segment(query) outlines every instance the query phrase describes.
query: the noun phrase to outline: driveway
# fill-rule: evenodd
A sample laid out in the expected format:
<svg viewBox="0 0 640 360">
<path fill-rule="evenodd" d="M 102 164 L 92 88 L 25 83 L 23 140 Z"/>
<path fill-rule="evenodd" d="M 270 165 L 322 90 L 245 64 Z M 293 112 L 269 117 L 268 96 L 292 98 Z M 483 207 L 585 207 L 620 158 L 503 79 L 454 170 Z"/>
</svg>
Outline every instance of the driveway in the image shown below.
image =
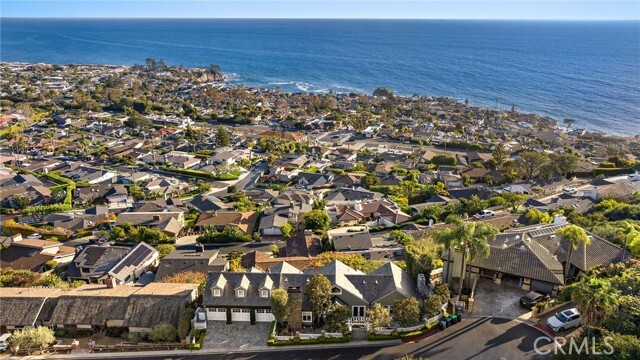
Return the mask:
<svg viewBox="0 0 640 360">
<path fill-rule="evenodd" d="M 575 303 L 570 303 L 548 313 L 541 316 L 537 323 L 545 327 L 548 331 L 556 336 L 565 337 L 576 336 L 580 334 L 581 327 L 577 327 L 564 330 L 566 331 L 555 333 L 550 329 L 546 327 L 547 320 L 551 317 L 555 316 L 555 314 L 569 309 L 575 308 Z"/>
<path fill-rule="evenodd" d="M 528 320 L 531 316 L 531 311 L 520 306 L 519 301 L 520 297 L 529 292 L 515 287 L 504 285 L 495 284 L 489 279 L 485 278 L 481 278 L 478 283 L 475 291 L 473 312 L 469 315 L 472 317 L 496 317 L 510 319 Z"/>
<path fill-rule="evenodd" d="M 253 326 L 248 322 L 239 322 L 228 324 L 224 321 L 209 321 L 206 334 L 203 345 L 203 349 L 247 350 L 256 349 L 267 349 L 266 342 L 268 338 L 271 323 L 257 323 Z"/>
</svg>

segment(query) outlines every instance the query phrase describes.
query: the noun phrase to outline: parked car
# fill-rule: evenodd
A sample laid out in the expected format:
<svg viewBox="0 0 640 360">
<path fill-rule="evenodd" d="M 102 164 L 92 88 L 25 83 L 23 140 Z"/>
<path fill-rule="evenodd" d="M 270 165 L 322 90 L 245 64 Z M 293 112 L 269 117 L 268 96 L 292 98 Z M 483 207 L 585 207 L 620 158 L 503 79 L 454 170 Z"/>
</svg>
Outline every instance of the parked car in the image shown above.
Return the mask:
<svg viewBox="0 0 640 360">
<path fill-rule="evenodd" d="M 640 173 L 633 173 L 635 174 L 630 174 L 628 175 L 628 179 L 633 180 L 631 181 L 636 181 L 640 180 Z"/>
<path fill-rule="evenodd" d="M 494 216 L 495 216 L 495 212 L 491 210 L 480 210 L 476 215 L 476 217 L 481 218 L 489 217 Z"/>
<path fill-rule="evenodd" d="M 38 233 L 34 233 L 32 234 L 27 236 L 27 239 L 42 239 L 42 235 Z"/>
<path fill-rule="evenodd" d="M 576 194 L 579 191 L 574 187 L 567 187 L 563 189 L 563 191 L 565 194 L 572 195 Z"/>
<path fill-rule="evenodd" d="M 526 308 L 531 309 L 536 305 L 541 302 L 550 300 L 549 299 L 549 295 L 544 295 L 534 291 L 522 296 L 520 299 L 520 304 Z"/>
<path fill-rule="evenodd" d="M 0 353 L 5 352 L 9 347 L 9 339 L 10 339 L 12 335 L 10 333 L 6 333 L 1 335 L 0 336 Z"/>
<path fill-rule="evenodd" d="M 547 320 L 547 326 L 551 329 L 556 332 L 562 332 L 566 329 L 579 326 L 581 322 L 581 317 L 577 309 L 573 308 L 574 309 L 569 309 L 556 314 Z"/>
</svg>

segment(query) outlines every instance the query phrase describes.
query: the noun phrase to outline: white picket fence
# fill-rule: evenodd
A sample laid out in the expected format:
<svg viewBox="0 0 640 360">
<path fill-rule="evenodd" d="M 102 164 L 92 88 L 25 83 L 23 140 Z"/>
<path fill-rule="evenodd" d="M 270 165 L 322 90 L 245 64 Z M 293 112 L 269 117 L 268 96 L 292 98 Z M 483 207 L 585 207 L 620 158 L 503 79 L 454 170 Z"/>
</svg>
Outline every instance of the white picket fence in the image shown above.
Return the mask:
<svg viewBox="0 0 640 360">
<path fill-rule="evenodd" d="M 392 329 L 388 329 L 384 328 L 385 329 L 375 329 L 373 332 L 378 335 L 390 335 L 396 330 Z"/>
</svg>

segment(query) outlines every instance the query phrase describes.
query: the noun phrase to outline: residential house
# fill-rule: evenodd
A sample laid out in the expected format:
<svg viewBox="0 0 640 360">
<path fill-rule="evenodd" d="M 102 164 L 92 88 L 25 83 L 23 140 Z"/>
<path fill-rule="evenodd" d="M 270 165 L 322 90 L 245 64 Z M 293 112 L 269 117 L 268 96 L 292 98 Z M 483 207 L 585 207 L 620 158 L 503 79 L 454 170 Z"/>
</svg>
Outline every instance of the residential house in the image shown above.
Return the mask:
<svg viewBox="0 0 640 360">
<path fill-rule="evenodd" d="M 18 270 L 29 270 L 35 272 L 44 272 L 48 270 L 46 266 L 47 262 L 51 261 L 55 261 L 56 265 L 64 265 L 70 263 L 74 257 L 75 251 L 74 247 L 67 246 L 60 243 L 46 240 L 21 238 L 23 237 L 14 236 L 8 246 L 0 251 L 0 268 L 10 268 Z"/>
<path fill-rule="evenodd" d="M 160 260 L 156 273 L 156 279 L 160 280 L 166 277 L 182 272 L 194 272 L 206 274 L 211 271 L 226 271 L 228 267 L 228 262 L 226 258 L 220 255 L 219 251 L 215 249 L 210 250 L 206 250 L 202 244 L 196 244 L 195 248 L 181 248 L 167 255 Z"/>
<path fill-rule="evenodd" d="M 257 322 L 272 322 L 274 318 L 271 309 L 271 292 L 276 289 L 284 289 L 288 292 L 292 310 L 287 321 L 290 327 L 295 330 L 312 325 L 314 317 L 321 314 L 314 314 L 305 294 L 305 287 L 310 278 L 317 274 L 325 275 L 332 284 L 332 301 L 347 307 L 351 315 L 348 324 L 366 324 L 366 311 L 378 303 L 392 311 L 393 301 L 418 296 L 414 282 L 408 274 L 392 263 L 388 263 L 368 274 L 352 269 L 339 261 L 335 260 L 318 269 L 307 269 L 303 272 L 285 263 L 271 269 L 265 273 L 245 273 L 211 272 L 206 285 L 203 301 L 207 321 L 250 322 L 252 318 Z"/>
<path fill-rule="evenodd" d="M 333 180 L 334 176 L 333 174 L 321 174 L 317 173 L 299 172 L 297 180 L 297 186 L 301 188 L 311 189 L 325 187 L 330 186 Z"/>
<path fill-rule="evenodd" d="M 125 223 L 130 223 L 135 226 L 154 227 L 162 231 L 167 235 L 171 237 L 177 237 L 184 226 L 184 211 L 174 211 L 154 212 L 138 211 L 136 212 L 126 212 L 118 214 L 115 225 L 121 225 Z"/>
<path fill-rule="evenodd" d="M 254 211 L 245 212 L 225 211 L 216 211 L 212 212 L 207 212 L 201 213 L 195 225 L 196 228 L 203 229 L 205 225 L 213 226 L 220 231 L 224 230 L 224 227 L 229 226 L 237 227 L 244 235 L 251 235 L 258 217 L 258 213 Z"/>
<path fill-rule="evenodd" d="M 352 232 L 344 234 L 338 234 L 330 236 L 330 241 L 332 242 L 334 250 L 339 252 L 354 251 L 363 251 L 368 250 L 373 247 L 370 233 L 367 231 L 362 232 Z"/>
<path fill-rule="evenodd" d="M 110 284 L 113 286 L 135 282 L 142 275 L 152 267 L 157 265 L 158 261 L 158 250 L 147 244 L 142 242 L 132 248 L 121 246 L 109 246 L 108 244 L 90 245 L 79 251 L 69 266 L 66 274 L 67 280 L 82 280 L 89 283 Z"/>
</svg>

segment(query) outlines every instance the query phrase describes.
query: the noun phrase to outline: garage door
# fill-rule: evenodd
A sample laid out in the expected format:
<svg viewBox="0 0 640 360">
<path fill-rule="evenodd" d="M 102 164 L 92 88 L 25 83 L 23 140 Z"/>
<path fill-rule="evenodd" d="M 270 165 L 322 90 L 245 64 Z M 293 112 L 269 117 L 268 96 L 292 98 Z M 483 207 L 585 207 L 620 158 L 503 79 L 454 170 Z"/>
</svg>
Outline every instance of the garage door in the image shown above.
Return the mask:
<svg viewBox="0 0 640 360">
<path fill-rule="evenodd" d="M 232 322 L 239 321 L 250 321 L 250 310 L 248 309 L 238 309 L 234 308 L 233 310 L 232 308 Z"/>
<path fill-rule="evenodd" d="M 271 322 L 275 320 L 275 318 L 271 312 L 271 309 L 257 309 L 256 312 L 256 322 Z"/>
<path fill-rule="evenodd" d="M 536 291 L 540 293 L 547 294 L 551 294 L 553 290 L 553 284 L 539 281 L 535 280 L 533 280 L 532 279 L 530 288 L 532 291 Z"/>
<path fill-rule="evenodd" d="M 226 316 L 226 309 L 222 308 L 210 308 L 208 309 L 207 310 L 207 319 L 210 321 L 226 321 L 227 317 Z"/>
</svg>

